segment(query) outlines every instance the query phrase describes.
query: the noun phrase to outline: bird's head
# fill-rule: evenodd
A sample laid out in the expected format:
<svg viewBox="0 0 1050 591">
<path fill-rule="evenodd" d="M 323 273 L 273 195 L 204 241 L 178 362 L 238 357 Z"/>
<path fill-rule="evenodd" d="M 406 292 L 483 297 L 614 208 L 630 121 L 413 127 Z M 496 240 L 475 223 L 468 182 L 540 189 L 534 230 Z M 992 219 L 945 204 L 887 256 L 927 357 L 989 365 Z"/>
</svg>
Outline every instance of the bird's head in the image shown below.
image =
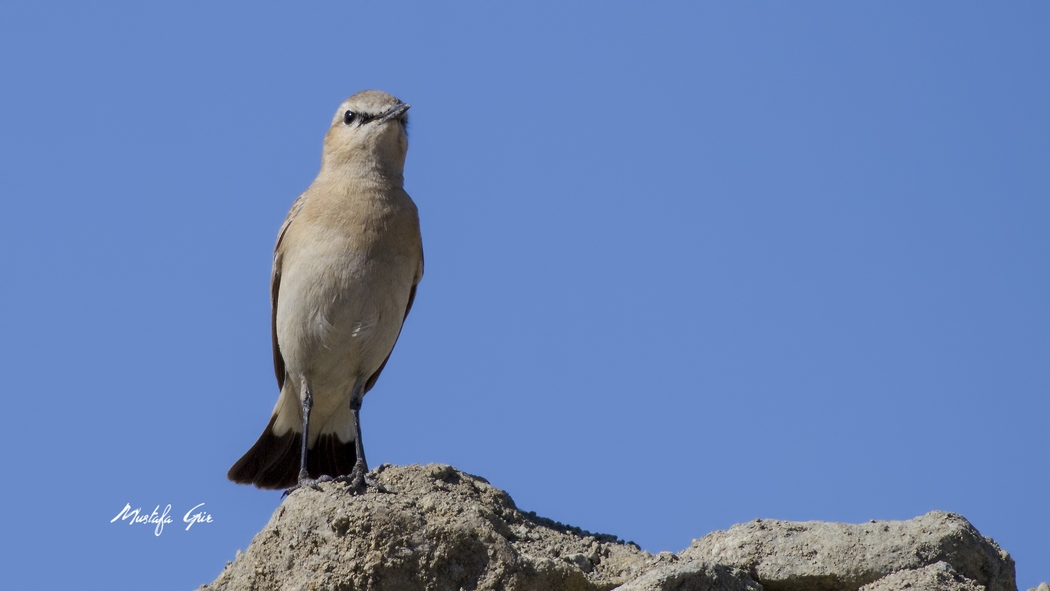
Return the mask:
<svg viewBox="0 0 1050 591">
<path fill-rule="evenodd" d="M 380 91 L 366 90 L 355 94 L 342 103 L 333 118 L 331 126 L 325 138 L 321 169 L 338 170 L 344 173 L 401 177 L 408 145 L 407 136 L 408 110 L 410 106 L 391 95 Z"/>
</svg>

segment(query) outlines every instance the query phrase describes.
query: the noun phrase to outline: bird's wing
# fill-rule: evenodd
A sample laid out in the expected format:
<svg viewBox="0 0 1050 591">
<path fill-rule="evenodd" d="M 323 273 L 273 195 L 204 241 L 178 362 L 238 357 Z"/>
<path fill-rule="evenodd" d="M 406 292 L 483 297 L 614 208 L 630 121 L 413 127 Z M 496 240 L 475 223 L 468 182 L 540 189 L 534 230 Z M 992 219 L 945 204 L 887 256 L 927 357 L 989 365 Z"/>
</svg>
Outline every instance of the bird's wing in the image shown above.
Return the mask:
<svg viewBox="0 0 1050 591">
<path fill-rule="evenodd" d="M 424 273 L 425 262 L 424 257 L 424 253 L 421 245 L 419 250 L 420 259 L 416 275 L 410 293 L 408 302 L 405 313 L 405 318 L 406 318 L 412 307 L 416 292 L 416 289 L 421 280 Z M 404 320 L 403 318 L 402 325 Z"/>
<path fill-rule="evenodd" d="M 421 280 L 424 270 L 424 260 L 422 248 L 420 248 L 420 260 L 417 273 L 412 286 L 410 292 L 404 316 L 402 322 L 402 327 L 412 307 L 415 297 L 418 285 Z M 380 366 L 368 379 L 363 392 L 367 393 L 373 387 L 386 365 L 393 350 L 393 346 L 386 358 Z"/>
<path fill-rule="evenodd" d="M 271 321 L 274 367 L 279 389 L 283 389 L 285 378 L 285 364 L 280 351 L 277 332 L 277 322 L 278 300 L 281 277 L 282 254 L 281 249 L 283 239 L 290 225 L 301 210 L 306 197 L 305 191 L 296 200 L 291 207 L 279 231 L 277 241 L 275 245 L 271 279 Z"/>
</svg>

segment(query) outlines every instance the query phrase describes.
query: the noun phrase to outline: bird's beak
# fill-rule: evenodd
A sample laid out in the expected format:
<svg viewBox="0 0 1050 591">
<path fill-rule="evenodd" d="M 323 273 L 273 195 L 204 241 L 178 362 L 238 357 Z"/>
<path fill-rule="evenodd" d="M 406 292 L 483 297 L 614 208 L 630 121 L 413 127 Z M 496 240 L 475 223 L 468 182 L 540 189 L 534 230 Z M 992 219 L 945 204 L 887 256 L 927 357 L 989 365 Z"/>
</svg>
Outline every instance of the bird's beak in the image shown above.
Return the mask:
<svg viewBox="0 0 1050 591">
<path fill-rule="evenodd" d="M 400 102 L 381 116 L 380 123 L 385 123 L 390 120 L 398 118 L 410 108 L 410 104 Z"/>
</svg>

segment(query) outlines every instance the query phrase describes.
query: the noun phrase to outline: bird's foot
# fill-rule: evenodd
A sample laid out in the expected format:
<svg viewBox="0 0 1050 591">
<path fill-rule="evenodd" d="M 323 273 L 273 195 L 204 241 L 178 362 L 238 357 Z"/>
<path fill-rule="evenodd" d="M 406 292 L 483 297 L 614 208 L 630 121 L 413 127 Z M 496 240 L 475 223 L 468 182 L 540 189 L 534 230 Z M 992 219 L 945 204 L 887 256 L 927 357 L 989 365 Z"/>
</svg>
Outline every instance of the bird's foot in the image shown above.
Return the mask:
<svg viewBox="0 0 1050 591">
<path fill-rule="evenodd" d="M 329 482 L 334 480 L 330 475 L 323 475 L 316 479 L 312 479 L 300 474 L 298 482 L 294 485 L 283 492 L 282 498 L 289 495 L 295 491 L 304 488 L 311 488 L 315 490 L 321 491 L 319 484 L 323 482 Z"/>
<path fill-rule="evenodd" d="M 382 493 L 386 493 L 390 492 L 385 486 L 369 477 L 367 473 L 367 467 L 357 464 L 349 475 L 337 477 L 335 481 L 346 483 L 349 487 L 350 493 L 354 495 L 363 494 L 371 487 Z"/>
</svg>

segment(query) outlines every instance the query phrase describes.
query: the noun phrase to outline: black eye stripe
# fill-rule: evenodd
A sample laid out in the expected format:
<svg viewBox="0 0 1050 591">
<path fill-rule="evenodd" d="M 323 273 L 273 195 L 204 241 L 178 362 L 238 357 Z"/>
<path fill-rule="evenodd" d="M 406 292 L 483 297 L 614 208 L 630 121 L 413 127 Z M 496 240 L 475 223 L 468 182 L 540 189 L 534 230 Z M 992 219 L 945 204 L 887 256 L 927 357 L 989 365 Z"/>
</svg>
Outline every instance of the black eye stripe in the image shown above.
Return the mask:
<svg viewBox="0 0 1050 591">
<path fill-rule="evenodd" d="M 359 113 L 350 110 L 344 111 L 343 121 L 346 126 L 352 123 L 357 122 L 362 125 L 376 119 L 380 118 L 381 115 L 374 115 Z M 407 124 L 407 114 L 403 114 L 398 118 L 403 124 Z"/>
</svg>

